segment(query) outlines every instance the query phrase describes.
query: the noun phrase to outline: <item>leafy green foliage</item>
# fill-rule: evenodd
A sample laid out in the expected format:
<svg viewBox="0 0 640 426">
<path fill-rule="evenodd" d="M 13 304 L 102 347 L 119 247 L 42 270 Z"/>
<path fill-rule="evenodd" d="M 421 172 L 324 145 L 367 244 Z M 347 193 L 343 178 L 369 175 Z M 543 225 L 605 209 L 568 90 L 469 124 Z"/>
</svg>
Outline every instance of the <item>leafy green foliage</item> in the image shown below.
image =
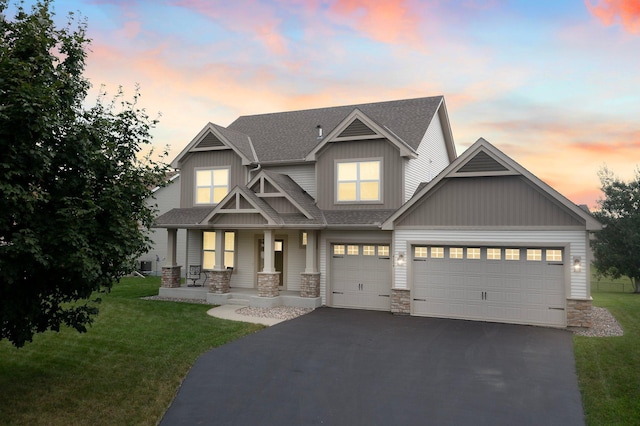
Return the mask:
<svg viewBox="0 0 640 426">
<path fill-rule="evenodd" d="M 28 12 L 19 4 L 13 21 L 2 16 L 7 7 L 6 1 L 0 0 L 0 209 L 0 316 L 2 322 L 0 339 L 8 339 L 18 347 L 32 339 L 33 334 L 49 329 L 57 331 L 65 324 L 83 333 L 97 313 L 97 299 L 90 299 L 95 290 L 108 290 L 113 282 L 133 269 L 135 259 L 149 247 L 147 232 L 153 221 L 154 212 L 145 202 L 152 187 L 160 182 L 166 171 L 166 166 L 151 160 L 151 154 L 139 160 L 142 147 L 150 143 L 150 132 L 157 122 L 137 107 L 138 91 L 131 102 L 124 99 L 121 92 L 108 104 L 101 95 L 95 106 L 87 109 L 83 106 L 90 84 L 83 76 L 87 48 L 86 23 L 78 21 L 70 14 L 67 27 L 60 29 L 55 27 L 49 1 L 39 2 Z"/>
<path fill-rule="evenodd" d="M 604 168 L 599 174 L 605 198 L 599 201 L 600 209 L 594 215 L 604 225 L 603 229 L 595 234 L 595 238 L 592 242 L 595 258 L 594 264 L 599 274 L 615 278 L 627 275 L 632 281 L 635 293 L 640 293 L 640 233 L 640 170 L 636 170 L 635 177 L 630 182 L 626 182 L 613 175 L 608 169 Z"/>
</svg>

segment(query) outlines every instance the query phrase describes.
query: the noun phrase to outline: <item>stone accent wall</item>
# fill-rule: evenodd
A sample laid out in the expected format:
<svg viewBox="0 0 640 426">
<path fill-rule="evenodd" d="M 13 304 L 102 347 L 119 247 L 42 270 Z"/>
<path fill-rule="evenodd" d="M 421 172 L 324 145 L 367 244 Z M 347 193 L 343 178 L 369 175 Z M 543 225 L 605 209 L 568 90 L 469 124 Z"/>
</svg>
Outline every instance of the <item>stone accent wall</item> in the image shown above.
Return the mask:
<svg viewBox="0 0 640 426">
<path fill-rule="evenodd" d="M 167 288 L 177 288 L 181 286 L 181 266 L 163 266 L 162 269 L 161 286 Z"/>
<path fill-rule="evenodd" d="M 567 299 L 567 327 L 578 327 L 591 328 L 591 312 L 592 302 L 591 300 L 577 299 Z"/>
<path fill-rule="evenodd" d="M 301 273 L 301 289 L 300 296 L 307 298 L 316 298 L 320 296 L 320 273 Z"/>
<path fill-rule="evenodd" d="M 206 270 L 205 273 L 207 277 L 209 289 L 209 293 L 221 294 L 230 293 L 230 282 L 232 271 L 230 270 Z"/>
<path fill-rule="evenodd" d="M 409 315 L 411 311 L 410 292 L 409 290 L 399 289 L 391 289 L 391 313 L 399 315 Z"/>
<path fill-rule="evenodd" d="M 280 272 L 272 273 L 262 272 L 258 272 L 258 296 L 263 297 L 275 297 L 279 296 Z"/>
</svg>

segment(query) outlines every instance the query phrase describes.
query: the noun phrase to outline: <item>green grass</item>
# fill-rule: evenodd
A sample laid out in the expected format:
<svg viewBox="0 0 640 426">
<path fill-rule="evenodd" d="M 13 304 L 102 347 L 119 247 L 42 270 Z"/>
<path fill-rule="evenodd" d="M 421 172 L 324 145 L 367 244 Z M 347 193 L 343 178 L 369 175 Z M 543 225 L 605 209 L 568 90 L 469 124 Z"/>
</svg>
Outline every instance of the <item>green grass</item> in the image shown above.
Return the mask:
<svg viewBox="0 0 640 426">
<path fill-rule="evenodd" d="M 628 279 L 614 280 L 602 278 L 599 284 L 594 276 L 592 283 L 592 293 L 594 305 L 607 308 L 620 323 L 624 331 L 624 336 L 603 338 L 574 336 L 574 346 L 579 382 L 588 425 L 623 425 L 640 424 L 640 295 L 631 293 L 632 288 Z"/>
<path fill-rule="evenodd" d="M 259 330 L 262 326 L 217 319 L 206 315 L 207 305 L 140 300 L 140 297 L 158 294 L 159 278 L 126 278 L 114 286 L 112 292 L 104 297 L 96 320 L 87 333 L 81 334 L 69 329 L 57 333 L 49 332 L 35 336 L 34 341 L 18 350 L 5 341 L 0 344 L 0 424 L 47 425 L 102 425 L 157 424 L 174 397 L 181 382 L 197 357 L 205 351 Z"/>
</svg>

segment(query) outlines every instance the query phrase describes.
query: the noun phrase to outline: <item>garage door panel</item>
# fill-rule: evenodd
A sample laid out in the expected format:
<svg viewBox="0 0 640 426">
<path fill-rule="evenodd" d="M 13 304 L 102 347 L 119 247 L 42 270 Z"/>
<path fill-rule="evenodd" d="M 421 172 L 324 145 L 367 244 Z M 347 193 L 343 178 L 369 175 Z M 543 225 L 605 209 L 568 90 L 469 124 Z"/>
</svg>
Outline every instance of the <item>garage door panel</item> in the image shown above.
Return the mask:
<svg viewBox="0 0 640 426">
<path fill-rule="evenodd" d="M 505 322 L 562 326 L 566 323 L 564 308 L 566 302 L 564 287 L 564 269 L 562 264 L 528 260 L 525 248 L 515 252 L 509 249 L 492 250 L 492 255 L 500 253 L 501 260 L 489 259 L 487 248 L 481 248 L 481 259 L 450 259 L 450 250 L 445 247 L 445 258 L 427 258 L 412 262 L 413 283 L 412 288 L 412 313 L 416 315 L 435 316 Z"/>
</svg>

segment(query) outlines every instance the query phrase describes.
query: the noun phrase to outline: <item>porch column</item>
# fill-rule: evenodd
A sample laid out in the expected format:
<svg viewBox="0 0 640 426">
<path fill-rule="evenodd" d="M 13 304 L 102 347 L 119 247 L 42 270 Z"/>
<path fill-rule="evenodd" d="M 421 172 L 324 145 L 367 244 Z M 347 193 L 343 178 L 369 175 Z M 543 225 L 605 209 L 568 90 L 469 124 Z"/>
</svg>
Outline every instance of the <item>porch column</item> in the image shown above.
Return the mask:
<svg viewBox="0 0 640 426">
<path fill-rule="evenodd" d="M 316 298 L 320 296 L 320 274 L 317 267 L 317 252 L 316 231 L 306 231 L 307 235 L 306 254 L 306 265 L 304 273 L 301 273 L 301 297 Z"/>
<path fill-rule="evenodd" d="M 270 229 L 264 230 L 264 264 L 263 271 L 258 272 L 258 295 L 261 297 L 275 297 L 279 296 L 280 273 L 276 272 L 275 268 L 274 243 L 274 231 Z"/>
<path fill-rule="evenodd" d="M 209 285 L 209 293 L 224 294 L 230 292 L 230 284 L 231 270 L 227 270 L 224 263 L 225 243 L 225 230 L 216 230 L 215 235 L 215 264 L 214 269 L 205 271 Z"/>
<path fill-rule="evenodd" d="M 162 274 L 161 283 L 162 287 L 166 287 L 171 288 L 180 287 L 181 281 L 181 266 L 177 264 L 176 257 L 177 233 L 177 229 L 167 228 L 167 256 L 165 265 L 162 268 Z"/>
</svg>

